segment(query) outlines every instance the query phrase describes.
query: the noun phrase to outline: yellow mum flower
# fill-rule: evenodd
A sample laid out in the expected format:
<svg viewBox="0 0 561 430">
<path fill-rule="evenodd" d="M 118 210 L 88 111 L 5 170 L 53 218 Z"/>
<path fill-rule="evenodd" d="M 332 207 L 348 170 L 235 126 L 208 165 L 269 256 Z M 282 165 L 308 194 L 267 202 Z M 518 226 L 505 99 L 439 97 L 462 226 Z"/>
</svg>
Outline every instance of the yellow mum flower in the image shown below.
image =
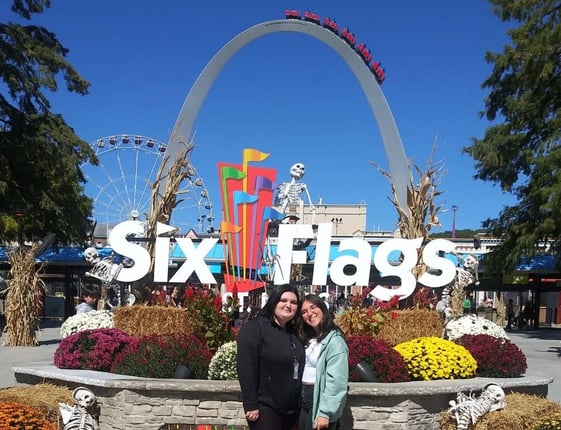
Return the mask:
<svg viewBox="0 0 561 430">
<path fill-rule="evenodd" d="M 401 354 L 406 363 L 407 371 L 411 378 L 415 380 L 453 379 L 470 378 L 475 376 L 477 365 L 476 361 L 466 348 L 451 341 L 436 337 L 422 337 L 396 345 L 394 349 Z"/>
</svg>

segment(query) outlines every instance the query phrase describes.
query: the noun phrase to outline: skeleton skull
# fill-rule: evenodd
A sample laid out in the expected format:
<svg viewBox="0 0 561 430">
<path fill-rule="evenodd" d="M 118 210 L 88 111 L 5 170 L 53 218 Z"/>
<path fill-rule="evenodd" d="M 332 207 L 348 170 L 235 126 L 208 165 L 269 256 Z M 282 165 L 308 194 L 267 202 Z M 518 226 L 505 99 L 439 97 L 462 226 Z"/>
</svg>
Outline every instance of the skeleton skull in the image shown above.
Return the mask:
<svg viewBox="0 0 561 430">
<path fill-rule="evenodd" d="M 502 388 L 495 384 L 490 384 L 485 387 L 483 394 L 494 401 L 492 406 L 490 410 L 493 411 L 505 408 L 505 394 Z"/>
<path fill-rule="evenodd" d="M 85 249 L 83 253 L 84 258 L 88 263 L 93 264 L 97 263 L 100 259 L 98 252 L 95 247 L 90 247 L 86 249 Z"/>
<path fill-rule="evenodd" d="M 474 271 L 478 265 L 478 261 L 476 257 L 472 255 L 469 255 L 465 257 L 463 264 L 464 269 L 470 271 Z"/>
<path fill-rule="evenodd" d="M 80 406 L 87 408 L 93 405 L 96 401 L 96 397 L 92 391 L 84 387 L 77 387 L 73 392 L 73 397 L 76 403 Z"/>
<path fill-rule="evenodd" d="M 298 180 L 304 177 L 305 172 L 305 168 L 304 164 L 300 163 L 296 163 L 292 165 L 290 169 L 290 173 L 291 177 L 297 180 Z"/>
</svg>

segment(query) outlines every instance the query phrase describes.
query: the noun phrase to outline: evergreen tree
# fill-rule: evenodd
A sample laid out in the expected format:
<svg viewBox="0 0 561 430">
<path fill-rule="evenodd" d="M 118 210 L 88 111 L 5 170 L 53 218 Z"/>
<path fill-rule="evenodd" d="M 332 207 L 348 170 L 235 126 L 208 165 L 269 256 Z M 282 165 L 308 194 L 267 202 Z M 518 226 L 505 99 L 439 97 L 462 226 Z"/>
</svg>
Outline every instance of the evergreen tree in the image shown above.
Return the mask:
<svg viewBox="0 0 561 430">
<path fill-rule="evenodd" d="M 560 144 L 561 124 L 561 2 L 557 0 L 490 0 L 494 13 L 503 21 L 514 25 L 507 33 L 510 40 L 499 53 L 486 53 L 486 61 L 494 67 L 482 86 L 489 90 L 482 115 L 492 122 L 481 139 L 473 138 L 471 146 L 462 149 L 475 160 L 476 178 L 495 183 L 506 193 L 516 196 L 517 204 L 503 209 L 497 218 L 485 220 L 483 226 L 504 242 L 486 259 L 486 268 L 498 273 L 512 269 L 521 256 L 530 256 L 538 252 L 540 243 L 547 240 L 559 245 L 561 237 L 561 148 Z"/>
<path fill-rule="evenodd" d="M 92 200 L 83 194 L 84 177 L 79 167 L 87 162 L 96 162 L 95 154 L 88 143 L 79 138 L 59 114 L 52 112 L 45 91 L 57 92 L 59 83 L 63 81 L 68 91 L 83 95 L 87 94 L 89 85 L 65 59 L 68 52 L 57 39 L 55 35 L 43 27 L 12 22 L 0 22 L 0 78 L 2 83 L 0 91 L 0 237 L 4 240 L 14 240 L 17 233 L 17 224 L 13 216 L 16 210 L 25 213 L 22 223 L 24 235 L 27 239 L 37 236 L 42 237 L 51 232 L 56 234 L 60 241 L 69 242 L 84 239 L 88 228 L 88 218 L 92 209 Z M 50 6 L 50 0 L 13 0 L 11 10 L 25 21 L 30 21 L 33 14 L 41 13 Z M 7 1 L 1 7 L 6 9 Z"/>
</svg>

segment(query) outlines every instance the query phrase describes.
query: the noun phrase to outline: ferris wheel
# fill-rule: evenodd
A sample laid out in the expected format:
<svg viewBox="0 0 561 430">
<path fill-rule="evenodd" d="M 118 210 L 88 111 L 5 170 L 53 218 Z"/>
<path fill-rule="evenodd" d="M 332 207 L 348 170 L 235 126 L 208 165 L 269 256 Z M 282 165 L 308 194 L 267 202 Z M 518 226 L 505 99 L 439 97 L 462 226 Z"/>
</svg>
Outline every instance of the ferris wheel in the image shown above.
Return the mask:
<svg viewBox="0 0 561 430">
<path fill-rule="evenodd" d="M 117 223 L 131 219 L 146 220 L 150 209 L 151 191 L 166 150 L 166 144 L 153 138 L 132 134 L 118 134 L 97 139 L 90 143 L 100 162 L 97 166 L 89 164 L 81 167 L 86 180 L 85 193 L 94 200 L 93 219 L 99 225 L 106 225 L 107 231 Z M 191 166 L 193 170 L 191 177 L 181 187 L 186 193 L 177 198 L 181 201 L 173 211 L 169 224 L 179 228 L 180 233 L 186 234 L 191 229 L 197 232 L 213 232 L 213 206 L 203 180 L 197 173 L 195 168 Z"/>
</svg>

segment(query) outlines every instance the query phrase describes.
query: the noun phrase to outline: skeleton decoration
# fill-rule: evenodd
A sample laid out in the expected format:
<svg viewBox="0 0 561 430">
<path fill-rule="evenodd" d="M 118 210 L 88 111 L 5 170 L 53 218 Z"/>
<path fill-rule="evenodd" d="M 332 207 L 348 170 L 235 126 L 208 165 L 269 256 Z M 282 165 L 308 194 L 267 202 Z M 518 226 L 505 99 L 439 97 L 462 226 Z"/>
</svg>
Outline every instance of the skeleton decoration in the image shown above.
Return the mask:
<svg viewBox="0 0 561 430">
<path fill-rule="evenodd" d="M 445 323 L 454 317 L 452 310 L 452 295 L 463 295 L 466 287 L 474 283 L 477 285 L 479 284 L 478 270 L 479 262 L 476 256 L 472 255 L 467 255 L 464 259 L 460 258 L 462 267 L 456 267 L 456 276 L 453 282 L 448 285 L 443 289 L 441 299 L 437 305 L 436 309 L 443 314 Z"/>
<path fill-rule="evenodd" d="M 63 403 L 59 403 L 59 408 L 64 426 L 63 430 L 96 430 L 99 428 L 97 423 L 90 413 L 91 409 L 95 404 L 97 400 L 96 397 L 92 391 L 84 387 L 78 387 L 73 392 L 73 398 L 75 402 L 73 406 Z"/>
<path fill-rule="evenodd" d="M 450 407 L 448 411 L 452 415 L 457 424 L 457 430 L 467 430 L 470 423 L 474 426 L 480 418 L 488 412 L 502 409 L 506 406 L 505 399 L 505 394 L 502 388 L 498 385 L 494 383 L 486 385 L 479 398 L 475 398 L 471 392 L 469 396 L 463 393 L 458 393 L 456 400 L 449 401 Z"/>
<path fill-rule="evenodd" d="M 105 283 L 109 284 L 116 279 L 122 267 L 122 265 L 115 263 L 112 256 L 101 259 L 97 250 L 92 247 L 88 247 L 83 253 L 84 259 L 93 266 L 90 271 L 86 272 L 86 276 L 95 278 Z"/>
<path fill-rule="evenodd" d="M 98 309 L 103 309 L 106 307 L 110 309 L 119 304 L 120 300 L 120 289 L 114 284 L 119 274 L 120 270 L 124 267 L 124 263 L 116 264 L 113 256 L 101 258 L 97 250 L 92 247 L 88 247 L 83 253 L 84 259 L 92 265 L 91 270 L 86 272 L 85 275 L 102 281 L 101 292 L 101 297 L 98 303 Z M 130 294 L 126 301 L 130 304 L 134 303 L 134 297 L 131 302 L 129 298 L 134 296 Z"/>
<path fill-rule="evenodd" d="M 315 208 L 313 204 L 306 184 L 301 182 L 296 182 L 303 178 L 305 173 L 305 167 L 303 163 L 294 163 L 290 169 L 291 181 L 281 183 L 277 188 L 274 204 L 275 206 L 280 207 L 282 212 L 285 213 L 288 206 L 298 206 L 302 203 L 301 194 L 305 193 L 313 216 L 315 213 Z"/>
</svg>

